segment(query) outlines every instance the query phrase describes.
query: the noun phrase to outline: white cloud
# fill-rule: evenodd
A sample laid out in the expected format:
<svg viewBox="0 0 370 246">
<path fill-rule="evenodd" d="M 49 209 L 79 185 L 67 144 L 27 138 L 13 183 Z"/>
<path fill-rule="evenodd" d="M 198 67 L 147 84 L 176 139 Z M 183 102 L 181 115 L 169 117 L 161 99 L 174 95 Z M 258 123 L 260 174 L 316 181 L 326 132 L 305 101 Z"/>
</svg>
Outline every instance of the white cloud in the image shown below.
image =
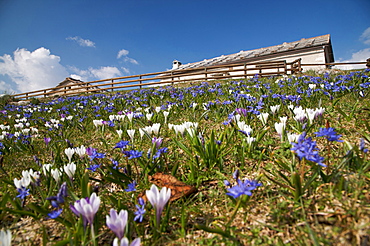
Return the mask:
<svg viewBox="0 0 370 246">
<path fill-rule="evenodd" d="M 138 65 L 138 63 L 135 59 L 127 57 L 125 57 L 124 60 L 125 62 L 129 62 L 133 64 Z"/>
<path fill-rule="evenodd" d="M 98 69 L 94 69 L 90 68 L 89 70 L 93 76 L 99 79 L 104 79 L 117 77 L 121 75 L 121 73 L 118 68 L 114 67 L 106 66 L 108 67 L 101 67 Z"/>
<path fill-rule="evenodd" d="M 348 60 L 342 60 L 340 59 L 336 62 L 341 62 L 345 63 L 350 62 L 364 62 L 368 59 L 366 58 L 370 58 L 370 48 L 367 48 L 356 52 L 352 54 L 352 57 Z M 335 68 L 347 70 L 350 69 L 365 69 L 366 67 L 366 65 L 362 64 L 354 65 L 356 64 L 350 65 L 350 64 L 348 65 L 339 65 L 335 66 Z"/>
<path fill-rule="evenodd" d="M 123 67 L 120 68 L 125 72 L 123 73 L 129 74 L 130 72 L 131 71 L 127 68 Z"/>
<path fill-rule="evenodd" d="M 15 92 L 11 85 L 3 81 L 0 81 L 0 93 L 3 94 L 3 93 L 6 94 L 14 94 Z"/>
<path fill-rule="evenodd" d="M 17 85 L 14 89 L 20 92 L 34 91 L 39 89 L 48 88 L 56 86 L 59 82 L 64 80 L 68 75 L 67 70 L 60 63 L 60 56 L 52 55 L 48 49 L 42 47 L 32 52 L 25 49 L 18 49 L 13 52 L 13 56 L 6 54 L 0 57 L 0 74 L 9 76 L 9 78 Z M 10 88 L 3 84 L 0 86 L 8 90 Z"/>
<path fill-rule="evenodd" d="M 127 56 L 129 53 L 129 51 L 124 49 L 122 49 L 118 52 L 117 57 L 117 59 L 124 58 L 122 59 L 126 62 L 129 62 L 136 65 L 139 64 L 136 60 Z"/>
<path fill-rule="evenodd" d="M 95 43 L 92 41 L 87 39 L 83 39 L 80 37 L 78 36 L 74 36 L 76 37 L 67 37 L 66 40 L 71 40 L 77 42 L 80 46 L 87 47 L 95 47 Z"/>
<path fill-rule="evenodd" d="M 365 44 L 366 44 L 370 45 L 370 27 L 368 27 L 362 34 L 360 37 L 360 41 L 361 41 Z"/>
<path fill-rule="evenodd" d="M 107 67 L 93 68 L 91 67 L 86 70 L 81 70 L 75 67 L 69 67 L 69 69 L 74 73 L 70 75 L 72 78 L 81 80 L 82 81 L 89 81 L 107 79 L 121 76 L 122 75 L 120 70 L 116 67 L 106 66 Z"/>
<path fill-rule="evenodd" d="M 122 58 L 120 57 L 126 56 L 130 53 L 128 52 L 130 51 L 123 49 L 118 52 L 117 59 Z"/>
<path fill-rule="evenodd" d="M 337 62 L 347 63 L 348 62 L 366 62 L 367 59 L 370 58 L 370 48 L 366 48 L 353 53 L 352 52 L 351 58 L 347 60 L 340 59 L 339 58 Z M 338 65 L 334 68 L 347 70 L 352 69 L 362 69 L 366 68 L 366 65 L 362 64 L 354 65 L 356 64 L 351 64 L 347 65 Z M 368 27 L 361 35 L 359 39 L 361 41 L 365 44 L 370 45 L 370 27 Z"/>
</svg>

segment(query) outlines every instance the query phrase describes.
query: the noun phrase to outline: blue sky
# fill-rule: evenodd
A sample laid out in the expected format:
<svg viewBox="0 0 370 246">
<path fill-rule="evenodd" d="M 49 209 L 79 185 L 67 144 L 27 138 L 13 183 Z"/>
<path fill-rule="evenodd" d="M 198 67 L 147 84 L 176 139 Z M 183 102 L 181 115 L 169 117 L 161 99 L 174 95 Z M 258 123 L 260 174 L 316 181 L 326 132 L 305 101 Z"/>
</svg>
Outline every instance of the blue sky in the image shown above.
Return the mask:
<svg viewBox="0 0 370 246">
<path fill-rule="evenodd" d="M 359 61 L 370 57 L 370 0 L 278 1 L 260 1 L 176 0 L 103 0 L 71 0 L 56 1 L 48 0 L 0 0 L 0 92 L 24 92 L 38 89 L 54 87 L 65 78 L 71 76 L 86 81 L 144 73 L 164 71 L 171 68 L 174 59 L 187 63 L 246 50 L 270 46 L 331 33 L 335 61 Z"/>
</svg>

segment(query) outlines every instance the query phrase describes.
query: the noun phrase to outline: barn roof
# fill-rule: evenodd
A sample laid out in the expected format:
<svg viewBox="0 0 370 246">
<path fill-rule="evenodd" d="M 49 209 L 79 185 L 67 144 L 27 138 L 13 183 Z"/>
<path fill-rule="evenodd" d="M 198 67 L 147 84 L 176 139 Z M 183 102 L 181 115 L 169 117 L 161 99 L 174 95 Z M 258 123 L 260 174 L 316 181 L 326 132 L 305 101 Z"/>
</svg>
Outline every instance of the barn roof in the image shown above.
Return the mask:
<svg viewBox="0 0 370 246">
<path fill-rule="evenodd" d="M 331 45 L 330 34 L 325 35 L 309 38 L 308 39 L 302 38 L 301 40 L 287 43 L 288 42 L 284 42 L 283 44 L 262 48 L 245 51 L 241 51 L 237 53 L 228 55 L 222 55 L 214 58 L 208 59 L 198 62 L 183 64 L 178 68 L 170 70 L 178 70 L 212 66 L 236 63 L 249 62 L 261 59 L 267 58 L 270 56 L 279 56 L 289 52 L 298 52 L 304 50 L 304 49 L 327 46 L 327 55 L 326 62 L 334 62 L 334 59 Z"/>
</svg>

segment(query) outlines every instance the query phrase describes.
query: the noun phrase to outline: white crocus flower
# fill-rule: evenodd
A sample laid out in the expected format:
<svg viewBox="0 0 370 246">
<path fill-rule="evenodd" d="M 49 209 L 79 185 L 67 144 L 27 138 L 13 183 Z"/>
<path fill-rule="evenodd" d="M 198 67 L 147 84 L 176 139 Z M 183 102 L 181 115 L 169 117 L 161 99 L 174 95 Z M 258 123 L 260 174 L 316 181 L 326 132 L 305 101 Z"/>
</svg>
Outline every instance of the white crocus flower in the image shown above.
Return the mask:
<svg viewBox="0 0 370 246">
<path fill-rule="evenodd" d="M 134 118 L 134 113 L 132 112 L 127 113 L 126 115 L 130 122 L 132 122 L 133 116 Z"/>
<path fill-rule="evenodd" d="M 31 180 L 30 176 L 26 177 L 23 177 L 19 180 L 15 178 L 14 181 L 14 183 L 16 187 L 17 188 L 19 189 L 23 187 L 27 187 L 30 184 Z"/>
<path fill-rule="evenodd" d="M 309 120 L 309 123 L 312 124 L 316 114 L 314 109 L 307 108 L 306 110 L 306 114 Z"/>
<path fill-rule="evenodd" d="M 101 119 L 97 120 L 93 120 L 93 123 L 95 127 L 98 127 L 103 125 L 103 120 Z"/>
<path fill-rule="evenodd" d="M 81 158 L 86 154 L 86 149 L 84 145 L 82 145 L 79 147 L 74 148 L 75 153 L 79 155 L 80 159 Z"/>
<path fill-rule="evenodd" d="M 270 106 L 271 111 L 274 115 L 278 110 L 279 112 L 280 106 L 280 105 L 273 105 L 275 106 Z"/>
<path fill-rule="evenodd" d="M 258 117 L 258 120 L 259 118 L 264 125 L 267 123 L 268 116 L 269 118 L 269 113 L 265 112 L 267 113 L 262 113 L 256 117 Z"/>
<path fill-rule="evenodd" d="M 165 123 L 167 123 L 167 120 L 169 113 L 168 111 L 163 111 L 163 114 L 165 119 Z"/>
<path fill-rule="evenodd" d="M 285 129 L 285 123 L 279 122 L 281 123 L 275 123 L 275 128 L 278 134 L 280 135 L 281 139 L 283 138 L 283 134 Z"/>
<path fill-rule="evenodd" d="M 164 187 L 159 191 L 156 185 L 153 184 L 150 189 L 146 191 L 146 196 L 147 198 L 151 204 L 156 210 L 156 214 L 157 226 L 161 225 L 160 224 L 160 218 L 163 210 L 165 206 L 169 200 L 171 196 L 171 189 Z"/>
<path fill-rule="evenodd" d="M 60 178 L 62 174 L 59 169 L 52 169 L 51 172 L 52 177 L 54 178 L 56 182 L 59 182 L 60 180 Z"/>
<path fill-rule="evenodd" d="M 156 135 L 160 134 L 159 133 L 160 128 L 161 124 L 160 123 L 156 123 L 152 125 L 152 132 Z"/>
<path fill-rule="evenodd" d="M 120 139 L 122 137 L 123 131 L 120 129 L 116 130 L 116 131 Z"/>
<path fill-rule="evenodd" d="M 311 90 L 312 88 L 312 90 L 316 88 L 316 84 L 310 84 L 308 85 Z"/>
<path fill-rule="evenodd" d="M 177 136 L 178 132 L 179 133 L 183 135 L 185 130 L 186 129 L 184 125 L 173 125 L 173 128 Z"/>
<path fill-rule="evenodd" d="M 63 168 L 64 170 L 64 171 L 68 176 L 71 180 L 72 179 L 75 173 L 76 169 L 76 163 L 75 165 L 73 161 L 72 163 L 70 163 L 66 165 L 65 164 Z"/>
<path fill-rule="evenodd" d="M 131 139 L 132 143 L 134 139 L 135 130 L 133 129 L 129 130 L 127 130 L 127 133 Z"/>
<path fill-rule="evenodd" d="M 145 132 L 142 128 L 139 128 L 139 132 L 141 140 L 142 140 L 143 136 L 144 136 Z"/>
<path fill-rule="evenodd" d="M 248 136 L 247 135 L 246 139 L 245 139 L 249 146 L 250 145 L 256 140 L 256 138 Z"/>
<path fill-rule="evenodd" d="M 287 136 L 289 143 L 296 142 L 297 142 L 298 138 L 299 138 L 300 134 L 288 133 Z"/>
<path fill-rule="evenodd" d="M 285 126 L 286 125 L 287 119 L 287 118 L 285 115 L 284 117 L 280 117 L 280 121 L 282 124 L 283 122 Z"/>
<path fill-rule="evenodd" d="M 28 171 L 26 175 L 31 177 L 32 178 L 36 181 L 37 180 L 40 178 L 40 173 L 37 171 L 33 171 L 33 169 L 32 169 L 28 170 Z M 24 174 L 23 176 L 25 176 Z M 23 172 L 22 173 L 23 175 Z"/>
<path fill-rule="evenodd" d="M 191 128 L 186 128 L 186 130 L 189 134 L 192 138 L 195 134 L 195 129 Z"/>
<path fill-rule="evenodd" d="M 237 124 L 240 130 L 246 132 L 248 136 L 249 135 L 252 133 L 253 129 L 243 121 L 239 121 Z"/>
<path fill-rule="evenodd" d="M 237 114 L 232 117 L 232 118 L 235 122 L 239 122 L 241 117 L 241 115 L 239 114 Z"/>
<path fill-rule="evenodd" d="M 146 118 L 149 122 L 150 121 L 153 115 L 152 113 L 148 113 L 146 114 Z"/>
<path fill-rule="evenodd" d="M 12 239 L 11 231 L 9 230 L 6 231 L 2 230 L 0 232 L 0 245 L 3 246 L 11 246 L 11 237 Z"/>
<path fill-rule="evenodd" d="M 52 164 L 44 164 L 42 167 L 43 172 L 45 176 L 50 172 L 50 168 L 54 165 Z"/>
<path fill-rule="evenodd" d="M 66 148 L 68 149 L 64 149 L 66 150 L 64 151 L 68 158 L 69 162 L 71 162 L 72 157 L 75 152 L 75 149 L 73 148 Z"/>
</svg>

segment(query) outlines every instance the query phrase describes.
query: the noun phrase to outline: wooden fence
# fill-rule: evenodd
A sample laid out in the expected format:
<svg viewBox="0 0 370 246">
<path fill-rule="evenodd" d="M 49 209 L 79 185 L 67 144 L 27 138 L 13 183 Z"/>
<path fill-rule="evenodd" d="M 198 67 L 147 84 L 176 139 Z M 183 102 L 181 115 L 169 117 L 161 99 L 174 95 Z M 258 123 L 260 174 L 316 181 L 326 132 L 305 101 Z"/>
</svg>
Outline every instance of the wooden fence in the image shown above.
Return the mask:
<svg viewBox="0 0 370 246">
<path fill-rule="evenodd" d="M 252 77 L 256 75 L 261 76 L 268 76 L 294 74 L 302 71 L 302 66 L 330 66 L 339 64 L 343 66 L 343 63 L 317 64 L 301 64 L 301 58 L 289 63 L 285 61 L 262 62 L 254 63 L 235 63 L 231 64 L 189 69 L 170 70 L 162 72 L 150 73 L 99 80 L 61 86 L 12 95 L 14 99 L 21 100 L 40 97 L 69 96 L 84 93 L 95 93 L 126 89 L 147 88 L 145 87 L 160 86 L 195 81 L 204 81 L 222 79 L 236 79 Z M 360 63 L 349 63 L 352 64 L 366 64 L 366 62 Z"/>
</svg>

